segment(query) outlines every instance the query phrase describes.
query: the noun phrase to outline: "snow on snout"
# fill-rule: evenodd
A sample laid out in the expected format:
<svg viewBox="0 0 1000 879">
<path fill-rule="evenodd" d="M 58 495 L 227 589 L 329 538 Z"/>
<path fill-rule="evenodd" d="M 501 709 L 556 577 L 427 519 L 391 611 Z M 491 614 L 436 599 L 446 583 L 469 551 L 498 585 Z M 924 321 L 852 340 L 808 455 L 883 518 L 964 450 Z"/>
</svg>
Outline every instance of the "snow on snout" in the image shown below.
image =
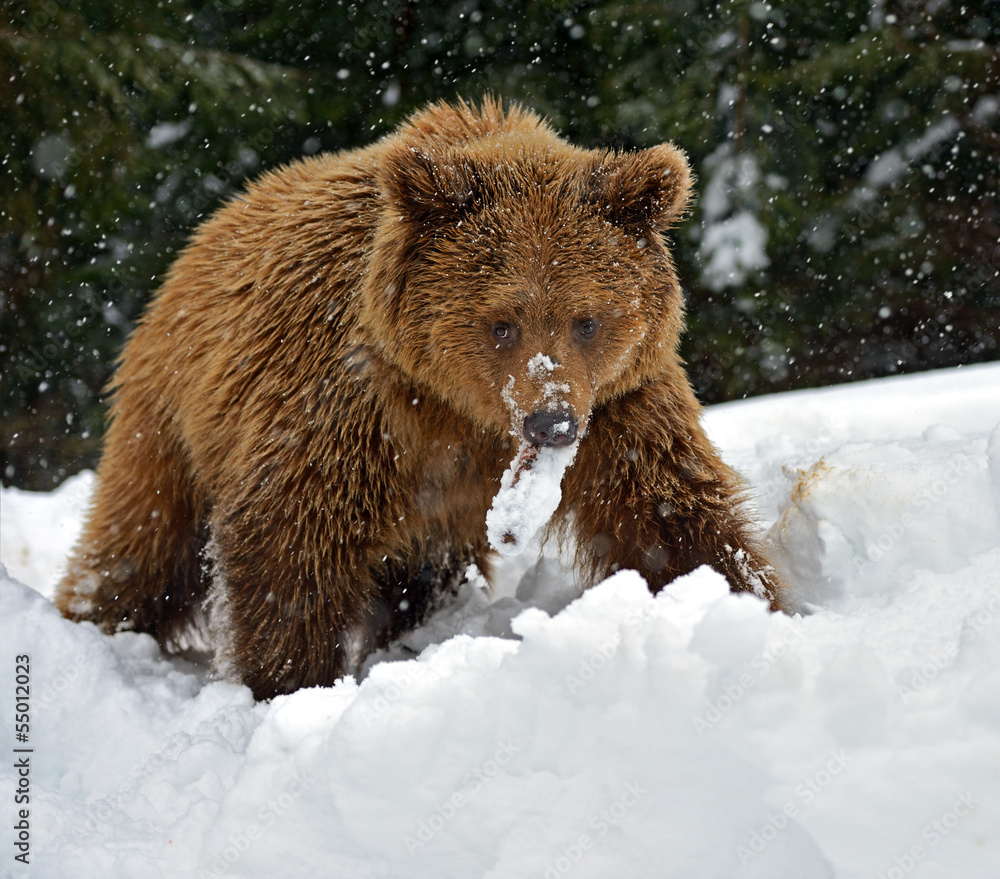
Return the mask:
<svg viewBox="0 0 1000 879">
<path fill-rule="evenodd" d="M 527 364 L 529 377 L 535 380 L 539 380 L 552 373 L 559 366 L 548 356 L 540 352 L 530 359 Z"/>
<path fill-rule="evenodd" d="M 506 558 L 519 555 L 538 533 L 546 526 L 561 501 L 561 481 L 566 470 L 575 458 L 578 442 L 563 446 L 539 446 L 522 439 L 517 452 L 501 479 L 501 486 L 486 517 L 487 535 L 491 547 Z M 557 412 L 570 390 L 569 383 L 546 380 L 561 365 L 540 351 L 527 362 L 527 375 L 532 381 L 542 384 L 542 406 Z M 513 394 L 515 378 L 511 376 L 503 392 L 503 397 L 511 411 L 514 423 L 520 425 L 526 413 L 518 406 Z M 553 425 L 553 431 L 558 434 L 569 434 L 574 426 L 568 418 Z"/>
<path fill-rule="evenodd" d="M 540 401 L 540 407 L 555 412 L 565 407 L 564 401 L 571 389 L 569 383 L 545 379 L 562 366 L 540 351 L 527 362 L 527 375 L 531 381 L 541 386 L 542 395 Z M 520 425 L 528 414 L 518 402 L 514 395 L 516 380 L 514 376 L 510 375 L 507 383 L 500 393 L 511 414 L 513 427 L 511 432 L 515 435 L 520 435 Z M 555 430 L 564 433 L 569 433 L 571 426 L 569 420 L 557 423 Z"/>
<path fill-rule="evenodd" d="M 566 382 L 560 382 L 552 380 L 542 381 L 560 367 L 560 363 L 555 362 L 548 356 L 539 352 L 528 361 L 527 368 L 527 373 L 530 379 L 541 384 L 542 394 L 541 407 L 550 411 L 557 411 L 564 406 L 564 400 L 570 392 L 570 385 Z M 570 420 L 565 420 L 554 425 L 554 430 L 559 433 L 568 433 L 571 429 Z"/>
</svg>

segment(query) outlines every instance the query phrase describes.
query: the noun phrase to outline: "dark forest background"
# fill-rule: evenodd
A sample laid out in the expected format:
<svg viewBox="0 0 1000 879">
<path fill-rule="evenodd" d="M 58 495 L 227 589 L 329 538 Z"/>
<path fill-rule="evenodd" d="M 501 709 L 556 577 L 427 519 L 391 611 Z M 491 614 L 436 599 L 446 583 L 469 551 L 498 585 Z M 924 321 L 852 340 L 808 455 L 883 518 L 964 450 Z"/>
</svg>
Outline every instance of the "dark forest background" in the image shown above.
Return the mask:
<svg viewBox="0 0 1000 879">
<path fill-rule="evenodd" d="M 428 100 L 490 93 L 534 107 L 577 144 L 639 148 L 672 139 L 687 151 L 699 177 L 700 201 L 673 237 L 690 310 L 685 350 L 695 386 L 704 402 L 994 359 L 1000 348 L 1000 3 L 947 0 L 763 0 L 577 3 L 476 0 L 273 3 L 260 0 L 111 0 L 5 2 L 0 17 L 0 473 L 4 483 L 46 490 L 97 458 L 103 419 L 102 391 L 125 336 L 192 228 L 248 179 L 299 156 L 368 143 Z"/>
</svg>

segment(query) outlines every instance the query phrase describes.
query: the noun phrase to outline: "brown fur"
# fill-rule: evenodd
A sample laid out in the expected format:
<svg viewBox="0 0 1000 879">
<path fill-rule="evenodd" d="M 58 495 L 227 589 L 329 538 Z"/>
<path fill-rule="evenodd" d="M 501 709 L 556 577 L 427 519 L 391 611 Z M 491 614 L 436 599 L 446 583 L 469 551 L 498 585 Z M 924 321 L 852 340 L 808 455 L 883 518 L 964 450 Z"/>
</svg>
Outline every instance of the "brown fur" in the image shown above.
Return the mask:
<svg viewBox="0 0 1000 879">
<path fill-rule="evenodd" d="M 58 605 L 69 618 L 150 632 L 166 645 L 179 644 L 212 593 L 216 614 L 226 622 L 223 660 L 258 698 L 333 681 L 347 670 L 352 638 L 368 651 L 418 622 L 441 585 L 460 577 L 470 561 L 489 572 L 484 516 L 516 449 L 525 414 L 541 410 L 572 412 L 583 436 L 555 522 L 575 537 L 580 568 L 595 579 L 624 566 L 641 571 L 654 591 L 703 562 L 725 573 L 734 589 L 763 591 L 777 606 L 776 580 L 751 537 L 737 478 L 721 461 L 699 426 L 699 410 L 677 354 L 683 307 L 676 272 L 660 234 L 679 219 L 692 181 L 684 155 L 667 144 L 634 154 L 575 149 L 530 113 L 487 102 L 481 107 L 433 105 L 391 136 L 363 150 L 308 159 L 266 175 L 202 226 L 175 265 L 123 353 L 93 508 L 58 595 Z M 554 398 L 526 365 L 540 351 L 559 364 L 549 377 L 564 387 Z M 593 339 L 580 339 L 577 330 L 588 319 L 598 328 Z M 512 329 L 506 341 L 493 335 L 499 323 Z"/>
</svg>

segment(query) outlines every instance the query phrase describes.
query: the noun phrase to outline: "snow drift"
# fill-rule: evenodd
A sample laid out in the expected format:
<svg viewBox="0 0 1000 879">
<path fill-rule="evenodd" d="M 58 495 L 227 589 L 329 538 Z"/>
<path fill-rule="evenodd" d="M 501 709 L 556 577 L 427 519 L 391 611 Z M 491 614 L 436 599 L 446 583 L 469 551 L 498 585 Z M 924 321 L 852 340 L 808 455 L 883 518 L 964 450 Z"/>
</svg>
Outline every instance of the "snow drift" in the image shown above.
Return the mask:
<svg viewBox="0 0 1000 879">
<path fill-rule="evenodd" d="M 214 679 L 190 658 L 165 657 L 147 635 L 108 636 L 61 619 L 48 600 L 89 491 L 90 475 L 81 475 L 50 495 L 3 491 L 0 620 L 4 730 L 14 730 L 14 656 L 30 656 L 30 734 L 30 790 L 30 867 L 14 861 L 14 821 L 5 821 L 3 875 L 42 877 L 226 876 L 519 877 L 989 877 L 1000 856 L 1000 365 L 983 366 L 717 406 L 706 413 L 706 427 L 729 461 L 748 476 L 806 615 L 772 614 L 753 596 L 730 594 L 721 576 L 702 568 L 653 597 L 636 573 L 622 572 L 581 595 L 556 556 L 527 554 L 502 561 L 497 591 L 487 598 L 473 576 L 454 603 L 391 650 L 372 658 L 364 677 L 255 704 L 246 688 Z M 18 783 L 9 758 L 0 770 L 4 798 Z"/>
</svg>

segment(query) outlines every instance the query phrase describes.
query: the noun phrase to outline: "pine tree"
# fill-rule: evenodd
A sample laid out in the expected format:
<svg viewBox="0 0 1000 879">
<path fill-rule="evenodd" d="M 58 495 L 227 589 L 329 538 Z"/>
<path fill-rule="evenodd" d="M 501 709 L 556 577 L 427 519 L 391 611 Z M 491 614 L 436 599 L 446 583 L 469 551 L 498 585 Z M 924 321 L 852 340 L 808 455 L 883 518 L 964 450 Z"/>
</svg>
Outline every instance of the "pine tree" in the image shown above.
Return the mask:
<svg viewBox="0 0 1000 879">
<path fill-rule="evenodd" d="M 600 2 L 308 0 L 293 5 L 241 0 L 65 4 L 50 0 L 21 1 L 0 31 L 0 134 L 5 145 L 0 175 L 0 348 L 5 366 L 0 383 L 0 478 L 45 488 L 95 458 L 103 417 L 100 394 L 125 335 L 193 226 L 252 176 L 302 155 L 370 143 L 426 101 L 491 93 L 533 106 L 577 144 L 639 148 L 672 139 L 687 151 L 699 179 L 700 196 L 686 222 L 672 233 L 688 301 L 689 329 L 684 349 L 699 393 L 708 401 L 1000 357 L 1000 5 L 940 0 L 796 0 L 778 5 L 761 0 L 604 0 Z"/>
</svg>

